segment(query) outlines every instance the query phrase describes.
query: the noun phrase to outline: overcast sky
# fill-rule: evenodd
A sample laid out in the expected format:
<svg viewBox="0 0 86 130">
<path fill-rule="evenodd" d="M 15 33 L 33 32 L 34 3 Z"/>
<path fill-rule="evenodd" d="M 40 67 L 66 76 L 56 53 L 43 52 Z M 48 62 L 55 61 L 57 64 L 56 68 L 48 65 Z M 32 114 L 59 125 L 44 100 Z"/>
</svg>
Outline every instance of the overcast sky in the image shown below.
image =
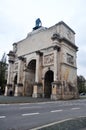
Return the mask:
<svg viewBox="0 0 86 130">
<path fill-rule="evenodd" d="M 38 18 L 40 18 L 44 27 L 49 27 L 53 25 L 54 25 L 60 21 L 63 21 L 73 29 L 76 33 L 76 44 L 79 48 L 79 50 L 77 54 L 77 64 L 78 70 L 77 68 L 78 74 L 79 75 L 83 75 L 86 79 L 86 0 L 0 0 L 0 60 L 4 52 L 7 54 L 10 51 L 8 50 L 12 50 L 12 44 L 21 40 L 27 36 L 27 33 L 32 31 L 32 29 L 35 25 L 35 20 Z"/>
</svg>

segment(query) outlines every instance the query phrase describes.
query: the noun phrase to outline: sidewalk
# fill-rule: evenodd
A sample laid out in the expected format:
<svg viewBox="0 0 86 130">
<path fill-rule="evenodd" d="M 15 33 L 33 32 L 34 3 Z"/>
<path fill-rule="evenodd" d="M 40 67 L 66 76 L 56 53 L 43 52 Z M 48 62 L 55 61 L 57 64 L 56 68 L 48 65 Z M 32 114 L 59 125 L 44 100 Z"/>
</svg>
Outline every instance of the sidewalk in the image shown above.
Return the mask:
<svg viewBox="0 0 86 130">
<path fill-rule="evenodd" d="M 5 104 L 18 103 L 31 103 L 42 102 L 46 102 L 53 101 L 49 98 L 35 98 L 29 97 L 17 96 L 19 97 L 11 96 L 0 96 L 0 104 Z"/>
<path fill-rule="evenodd" d="M 51 102 L 56 100 L 52 100 L 49 98 L 34 98 L 30 97 L 26 96 L 28 97 L 24 96 L 17 96 L 19 97 L 15 96 L 6 96 L 0 95 L 0 104 L 10 104 L 14 103 L 12 104 L 19 103 L 31 103 L 44 102 Z M 81 100 L 86 99 L 86 97 L 80 97 L 80 99 L 83 99 Z"/>
</svg>

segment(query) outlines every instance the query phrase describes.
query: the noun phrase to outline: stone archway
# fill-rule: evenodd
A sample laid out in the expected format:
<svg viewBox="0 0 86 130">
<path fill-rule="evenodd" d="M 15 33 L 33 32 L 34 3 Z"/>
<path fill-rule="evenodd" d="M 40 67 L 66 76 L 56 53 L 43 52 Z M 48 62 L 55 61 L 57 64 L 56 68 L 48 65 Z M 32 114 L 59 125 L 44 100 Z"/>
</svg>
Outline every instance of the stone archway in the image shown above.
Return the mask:
<svg viewBox="0 0 86 130">
<path fill-rule="evenodd" d="M 54 75 L 53 71 L 50 70 L 45 73 L 44 82 L 44 94 L 45 98 L 50 98 L 50 97 L 52 93 L 52 84 L 54 76 Z"/>
<path fill-rule="evenodd" d="M 14 86 L 13 91 L 15 95 L 15 91 L 17 84 L 17 73 L 14 78 Z"/>
<path fill-rule="evenodd" d="M 25 78 L 25 95 L 28 96 L 32 96 L 33 92 L 33 85 L 35 81 L 35 77 L 36 65 L 36 60 L 34 59 L 30 61 L 27 67 L 27 70 Z"/>
</svg>

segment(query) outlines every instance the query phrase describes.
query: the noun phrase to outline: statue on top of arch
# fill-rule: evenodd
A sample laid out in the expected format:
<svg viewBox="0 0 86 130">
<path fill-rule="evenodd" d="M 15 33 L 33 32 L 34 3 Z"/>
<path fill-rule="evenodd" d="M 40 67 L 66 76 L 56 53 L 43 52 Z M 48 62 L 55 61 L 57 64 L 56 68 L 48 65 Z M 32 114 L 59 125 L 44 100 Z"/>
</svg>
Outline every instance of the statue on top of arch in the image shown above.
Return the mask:
<svg viewBox="0 0 86 130">
<path fill-rule="evenodd" d="M 35 23 L 35 27 L 32 29 L 35 30 L 41 27 L 42 25 L 42 23 L 39 17 L 38 19 L 36 19 Z"/>
</svg>

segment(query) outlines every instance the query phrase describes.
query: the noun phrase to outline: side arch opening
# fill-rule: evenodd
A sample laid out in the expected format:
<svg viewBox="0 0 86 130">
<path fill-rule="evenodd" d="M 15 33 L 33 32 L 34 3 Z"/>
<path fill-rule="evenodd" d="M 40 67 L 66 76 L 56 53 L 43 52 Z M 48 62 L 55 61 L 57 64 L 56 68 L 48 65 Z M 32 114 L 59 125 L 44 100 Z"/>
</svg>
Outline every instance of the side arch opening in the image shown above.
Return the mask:
<svg viewBox="0 0 86 130">
<path fill-rule="evenodd" d="M 54 75 L 53 71 L 50 70 L 45 73 L 44 84 L 44 92 L 45 98 L 50 98 L 52 93 L 52 84 L 54 76 Z"/>
</svg>

